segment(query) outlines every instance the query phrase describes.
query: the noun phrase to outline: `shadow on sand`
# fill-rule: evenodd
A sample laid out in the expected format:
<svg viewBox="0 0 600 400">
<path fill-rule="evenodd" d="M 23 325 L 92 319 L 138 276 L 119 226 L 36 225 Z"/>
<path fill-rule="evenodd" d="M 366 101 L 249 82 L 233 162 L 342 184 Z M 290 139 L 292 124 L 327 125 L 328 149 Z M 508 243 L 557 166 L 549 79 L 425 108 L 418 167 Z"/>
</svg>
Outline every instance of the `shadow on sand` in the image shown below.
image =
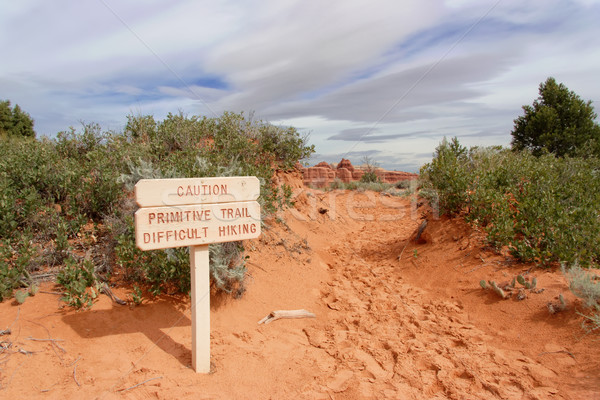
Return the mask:
<svg viewBox="0 0 600 400">
<path fill-rule="evenodd" d="M 188 367 L 191 363 L 191 343 L 182 344 L 175 341 L 169 334 L 170 328 L 185 326 L 190 327 L 190 337 L 191 335 L 191 319 L 182 312 L 185 308 L 189 309 L 189 304 L 182 304 L 181 300 L 177 300 L 170 298 L 160 298 L 156 301 L 133 308 L 115 305 L 111 309 L 70 312 L 62 317 L 64 322 L 74 329 L 83 338 L 95 338 L 114 335 L 137 333 L 142 333 L 147 336 L 150 341 L 160 349 L 176 358 L 183 365 Z"/>
</svg>

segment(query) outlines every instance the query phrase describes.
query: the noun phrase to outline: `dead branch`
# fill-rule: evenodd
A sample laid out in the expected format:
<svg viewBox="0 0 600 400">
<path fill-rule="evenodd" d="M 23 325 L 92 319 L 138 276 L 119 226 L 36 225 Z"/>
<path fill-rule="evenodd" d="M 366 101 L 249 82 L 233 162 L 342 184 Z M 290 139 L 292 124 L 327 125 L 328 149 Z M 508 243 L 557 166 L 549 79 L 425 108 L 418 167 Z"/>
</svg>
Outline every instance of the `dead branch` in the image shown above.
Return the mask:
<svg viewBox="0 0 600 400">
<path fill-rule="evenodd" d="M 38 322 L 33 321 L 29 319 L 26 321 L 36 325 L 45 329 L 48 334 L 48 339 L 40 339 L 43 340 L 48 340 L 53 346 L 52 348 L 59 359 L 60 358 L 62 361 L 62 357 L 57 353 L 55 348 L 53 347 L 57 347 L 63 351 L 63 353 L 64 353 L 68 352 L 64 349 L 57 343 L 55 342 L 59 341 L 63 342 L 65 340 L 61 339 L 53 339 L 51 333 L 50 335 L 50 330 L 43 325 Z M 31 337 L 31 336 L 27 339 L 32 340 L 37 340 L 32 338 Z"/>
<path fill-rule="evenodd" d="M 421 224 L 418 229 L 416 236 L 414 240 L 416 243 L 419 240 L 423 232 L 427 226 L 428 222 L 429 221 L 425 219 Z"/>
<path fill-rule="evenodd" d="M 415 235 L 415 232 L 407 239 L 405 244 L 398 258 L 399 262 L 406 248 L 411 241 L 418 242 L 428 223 L 428 221 L 426 218 L 420 225 L 417 229 Z M 414 239 L 411 239 L 413 235 L 414 235 Z"/>
<path fill-rule="evenodd" d="M 41 389 L 40 392 L 44 393 L 49 392 L 52 388 L 58 384 L 58 382 L 55 382 L 52 386 L 46 389 Z"/>
<path fill-rule="evenodd" d="M 81 356 L 79 356 L 76 360 L 69 365 L 69 367 L 76 364 L 81 358 Z"/>
<path fill-rule="evenodd" d="M 247 262 L 248 265 L 251 265 L 256 267 L 268 273 L 268 271 L 259 265 L 251 262 Z"/>
<path fill-rule="evenodd" d="M 65 341 L 62 339 L 54 339 L 50 338 L 48 339 L 44 339 L 28 337 L 26 340 L 39 341 L 53 341 L 51 342 L 58 341 Z"/>
<path fill-rule="evenodd" d="M 0 354 L 1 354 L 6 350 L 11 348 L 13 344 L 12 342 L 8 341 L 0 341 Z"/>
<path fill-rule="evenodd" d="M 291 319 L 304 318 L 316 318 L 316 315 L 304 309 L 298 310 L 279 310 L 273 311 L 265 317 L 258 322 L 258 324 L 267 324 L 276 320 L 281 319 L 287 318 Z"/>
<path fill-rule="evenodd" d="M 76 377 L 76 373 L 77 363 L 81 358 L 81 356 L 79 356 L 74 362 L 69 365 L 70 366 L 74 365 L 73 373 L 73 377 L 76 384 L 80 387 L 81 385 L 78 381 Z"/>
<path fill-rule="evenodd" d="M 28 337 L 27 340 L 38 341 L 47 341 L 51 342 L 53 346 L 55 346 L 61 350 L 65 353 L 67 352 L 64 348 L 60 346 L 57 342 L 61 341 L 65 341 L 62 339 L 55 339 L 51 338 L 45 339 L 36 338 Z"/>
<path fill-rule="evenodd" d="M 408 239 L 405 244 L 402 250 L 399 255 L 398 260 L 400 261 L 403 254 L 403 253 L 408 245 L 410 241 L 410 239 Z"/>
<path fill-rule="evenodd" d="M 41 281 L 47 278 L 52 278 L 56 277 L 57 273 L 43 273 L 41 274 L 36 274 L 32 276 L 32 279 Z"/>
<path fill-rule="evenodd" d="M 148 382 L 154 380 L 163 378 L 161 375 L 160 377 L 156 377 L 148 379 L 142 382 L 128 388 L 122 389 L 117 390 L 117 392 L 124 392 L 130 390 L 131 390 Z"/>
<path fill-rule="evenodd" d="M 78 387 L 82 386 L 81 385 L 78 381 L 76 377 L 76 372 L 77 364 L 75 364 L 73 371 L 73 376 L 74 380 Z"/>
<path fill-rule="evenodd" d="M 103 283 L 102 288 L 101 286 L 100 292 L 101 292 L 107 295 L 113 301 L 120 305 L 127 305 L 127 302 L 126 302 L 115 295 L 106 283 Z"/>
</svg>

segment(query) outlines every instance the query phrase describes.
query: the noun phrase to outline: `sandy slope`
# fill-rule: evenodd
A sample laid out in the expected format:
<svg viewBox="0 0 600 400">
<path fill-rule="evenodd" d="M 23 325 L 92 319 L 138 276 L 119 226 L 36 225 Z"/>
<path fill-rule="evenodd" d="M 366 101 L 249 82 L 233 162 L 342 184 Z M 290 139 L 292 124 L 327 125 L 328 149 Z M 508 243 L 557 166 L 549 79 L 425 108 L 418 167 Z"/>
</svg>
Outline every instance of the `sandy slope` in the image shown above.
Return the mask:
<svg viewBox="0 0 600 400">
<path fill-rule="evenodd" d="M 479 288 L 479 279 L 507 280 L 531 267 L 512 263 L 482 248 L 478 235 L 459 221 L 430 220 L 420 244 L 409 241 L 425 214 L 407 199 L 348 192 L 314 192 L 297 186 L 297 208 L 282 215 L 287 223 L 266 230 L 260 239 L 248 243 L 250 257 L 247 290 L 240 300 L 212 297 L 212 374 L 196 375 L 190 368 L 190 301 L 184 296 L 165 296 L 133 308 L 113 304 L 103 295 L 90 311 L 59 309 L 58 295 L 41 293 L 19 307 L 10 302 L 0 303 L 0 330 L 10 326 L 12 334 L 0 337 L 6 348 L 0 354 L 0 398 L 203 399 L 367 399 L 372 398 L 423 399 L 600 399 L 600 353 L 596 336 L 582 334 L 578 303 L 568 292 L 564 279 L 555 271 L 532 271 L 543 291 L 522 301 L 504 300 Z M 280 320 L 264 326 L 256 322 L 273 310 L 302 308 L 315 312 L 317 319 Z M 550 316 L 545 305 L 561 292 L 569 301 L 569 310 Z M 33 341 L 28 338 L 61 338 L 61 342 Z M 125 298 L 128 288 L 115 288 Z M 56 291 L 49 283 L 42 290 Z M 152 379 L 130 390 L 122 390 Z"/>
</svg>

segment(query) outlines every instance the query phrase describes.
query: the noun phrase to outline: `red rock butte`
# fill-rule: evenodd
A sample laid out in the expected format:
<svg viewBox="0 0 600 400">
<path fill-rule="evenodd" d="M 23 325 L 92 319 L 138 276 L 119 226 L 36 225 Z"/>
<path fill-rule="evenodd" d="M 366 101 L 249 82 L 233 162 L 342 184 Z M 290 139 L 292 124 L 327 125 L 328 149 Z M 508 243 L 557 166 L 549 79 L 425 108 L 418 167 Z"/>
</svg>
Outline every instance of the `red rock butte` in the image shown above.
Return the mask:
<svg viewBox="0 0 600 400">
<path fill-rule="evenodd" d="M 299 167 L 303 175 L 303 181 L 305 185 L 316 187 L 325 187 L 331 184 L 334 180 L 338 179 L 345 183 L 355 181 L 359 181 L 364 174 L 366 169 L 365 165 L 356 167 L 347 159 L 343 159 L 335 166 L 331 165 L 324 161 L 319 163 L 312 167 Z M 376 168 L 375 173 L 382 182 L 387 183 L 394 184 L 400 181 L 418 179 L 418 174 L 399 171 L 388 171 L 381 168 Z"/>
</svg>

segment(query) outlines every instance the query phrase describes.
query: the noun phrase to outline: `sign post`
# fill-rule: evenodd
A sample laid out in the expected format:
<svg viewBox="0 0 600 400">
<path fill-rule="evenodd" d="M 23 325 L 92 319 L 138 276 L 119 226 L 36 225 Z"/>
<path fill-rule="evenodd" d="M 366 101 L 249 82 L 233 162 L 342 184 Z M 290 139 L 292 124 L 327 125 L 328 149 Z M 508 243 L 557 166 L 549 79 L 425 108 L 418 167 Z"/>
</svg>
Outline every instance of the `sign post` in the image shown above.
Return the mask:
<svg viewBox="0 0 600 400">
<path fill-rule="evenodd" d="M 137 247 L 142 250 L 160 249 L 189 246 L 191 278 L 192 354 L 192 366 L 196 373 L 210 373 L 210 288 L 209 265 L 209 244 L 257 238 L 261 233 L 260 206 L 255 200 L 260 196 L 260 181 L 255 177 L 212 177 L 206 178 L 140 180 L 135 187 L 136 202 L 140 208 L 135 212 L 135 231 Z"/>
<path fill-rule="evenodd" d="M 209 245 L 201 245 L 199 246 L 190 246 L 191 288 L 192 344 L 192 366 L 197 373 L 210 373 L 210 306 L 209 261 Z"/>
</svg>

